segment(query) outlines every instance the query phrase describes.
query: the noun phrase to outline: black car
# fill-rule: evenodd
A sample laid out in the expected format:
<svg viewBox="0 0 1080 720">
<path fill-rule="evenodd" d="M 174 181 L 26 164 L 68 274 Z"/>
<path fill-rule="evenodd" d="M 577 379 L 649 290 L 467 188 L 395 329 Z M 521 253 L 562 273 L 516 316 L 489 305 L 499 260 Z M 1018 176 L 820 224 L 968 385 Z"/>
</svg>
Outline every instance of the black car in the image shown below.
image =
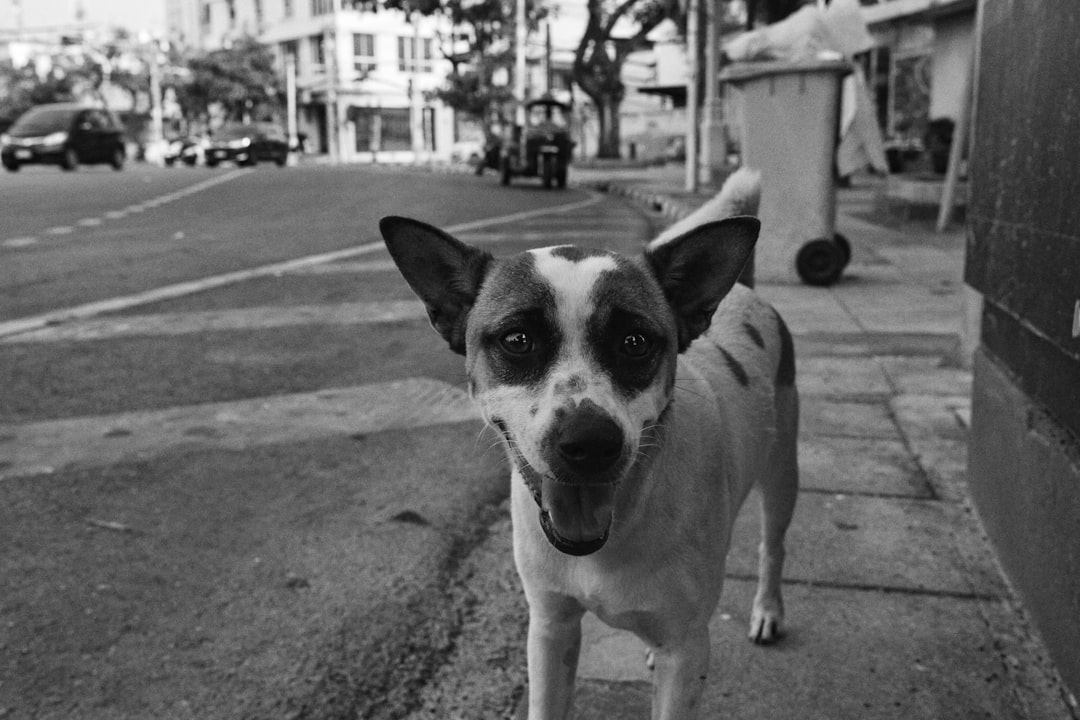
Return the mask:
<svg viewBox="0 0 1080 720">
<path fill-rule="evenodd" d="M 0 160 L 7 171 L 16 171 L 24 164 L 56 164 L 66 170 L 74 170 L 80 164 L 108 163 L 116 170 L 122 169 L 126 158 L 122 126 L 115 116 L 107 110 L 66 103 L 57 103 L 36 106 L 25 112 L 0 138 Z"/>
<path fill-rule="evenodd" d="M 284 131 L 277 126 L 269 123 L 255 123 L 242 125 L 228 125 L 214 132 L 205 153 L 205 159 L 207 166 L 213 167 L 224 161 L 233 161 L 240 165 L 253 165 L 262 160 L 270 160 L 283 167 L 288 159 L 289 145 Z"/>
</svg>

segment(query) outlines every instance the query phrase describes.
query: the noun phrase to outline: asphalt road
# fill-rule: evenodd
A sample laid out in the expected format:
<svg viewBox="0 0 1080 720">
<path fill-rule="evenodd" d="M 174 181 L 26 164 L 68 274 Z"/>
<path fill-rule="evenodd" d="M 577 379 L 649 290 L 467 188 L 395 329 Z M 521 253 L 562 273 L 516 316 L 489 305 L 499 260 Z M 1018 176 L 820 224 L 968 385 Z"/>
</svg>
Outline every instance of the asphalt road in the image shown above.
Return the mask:
<svg viewBox="0 0 1080 720">
<path fill-rule="evenodd" d="M 159 169 L 132 164 L 125 170 L 28 168 L 0 179 L 0 718 L 499 718 L 513 709 L 524 684 L 524 610 L 508 550 L 505 464 L 493 438 L 483 430 L 464 393 L 462 363 L 434 333 L 378 242 L 377 219 L 385 214 L 410 214 L 500 253 L 569 242 L 634 250 L 651 235 L 653 221 L 634 206 L 584 190 L 544 191 L 525 182 L 503 189 L 493 177 L 354 167 Z"/>
</svg>

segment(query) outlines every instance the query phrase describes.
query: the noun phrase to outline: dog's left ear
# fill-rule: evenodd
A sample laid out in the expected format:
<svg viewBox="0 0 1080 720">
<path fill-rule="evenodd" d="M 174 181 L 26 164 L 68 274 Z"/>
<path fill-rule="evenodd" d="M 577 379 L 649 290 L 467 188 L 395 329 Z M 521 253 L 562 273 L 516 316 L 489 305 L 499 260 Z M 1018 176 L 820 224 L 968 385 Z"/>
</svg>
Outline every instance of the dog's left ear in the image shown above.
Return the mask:
<svg viewBox="0 0 1080 720">
<path fill-rule="evenodd" d="M 760 229 L 759 219 L 749 216 L 738 216 L 708 223 L 675 238 L 647 248 L 645 257 L 676 316 L 678 327 L 678 351 L 683 352 L 691 342 L 708 329 L 713 315 L 721 301 L 732 288 L 751 255 Z"/>
<path fill-rule="evenodd" d="M 465 355 L 466 322 L 487 270 L 488 265 L 493 258 L 490 254 L 459 241 L 440 229 L 422 222 L 402 217 L 388 216 L 380 220 L 379 227 L 390 254 L 407 282 L 424 304 L 432 325 L 449 344 L 453 351 Z"/>
</svg>

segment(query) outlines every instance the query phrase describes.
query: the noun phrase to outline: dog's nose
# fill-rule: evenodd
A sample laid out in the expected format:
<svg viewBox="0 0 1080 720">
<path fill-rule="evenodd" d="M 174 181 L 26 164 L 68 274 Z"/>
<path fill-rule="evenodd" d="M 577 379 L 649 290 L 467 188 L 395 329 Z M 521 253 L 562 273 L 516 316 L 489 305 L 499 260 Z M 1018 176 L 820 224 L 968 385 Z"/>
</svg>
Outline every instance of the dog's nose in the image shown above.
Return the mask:
<svg viewBox="0 0 1080 720">
<path fill-rule="evenodd" d="M 566 420 L 560 429 L 556 445 L 559 456 L 571 470 L 580 473 L 596 473 L 609 469 L 620 456 L 623 442 L 622 432 L 617 424 L 606 415 L 591 409 L 574 411 Z"/>
</svg>

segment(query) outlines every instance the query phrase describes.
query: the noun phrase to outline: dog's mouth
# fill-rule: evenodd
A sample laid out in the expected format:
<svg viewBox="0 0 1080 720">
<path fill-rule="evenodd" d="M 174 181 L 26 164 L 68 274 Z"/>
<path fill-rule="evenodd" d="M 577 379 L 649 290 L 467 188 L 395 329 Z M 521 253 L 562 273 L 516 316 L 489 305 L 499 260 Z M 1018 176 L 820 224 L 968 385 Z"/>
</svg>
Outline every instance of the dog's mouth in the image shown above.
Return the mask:
<svg viewBox="0 0 1080 720">
<path fill-rule="evenodd" d="M 601 549 L 606 543 L 613 520 L 616 484 L 612 482 L 589 484 L 563 482 L 551 477 L 544 477 L 540 483 L 539 494 L 534 490 L 533 494 L 540 508 L 540 525 L 550 543 L 559 551 L 574 556 L 588 555 Z"/>
<path fill-rule="evenodd" d="M 526 486 L 538 506 L 540 526 L 551 545 L 561 552 L 574 556 L 585 556 L 600 550 L 607 541 L 614 515 L 617 481 L 589 482 L 580 480 L 568 481 L 540 473 L 534 469 L 521 452 L 503 421 L 496 417 L 492 421 L 508 443 L 514 463 L 520 471 Z"/>
</svg>

